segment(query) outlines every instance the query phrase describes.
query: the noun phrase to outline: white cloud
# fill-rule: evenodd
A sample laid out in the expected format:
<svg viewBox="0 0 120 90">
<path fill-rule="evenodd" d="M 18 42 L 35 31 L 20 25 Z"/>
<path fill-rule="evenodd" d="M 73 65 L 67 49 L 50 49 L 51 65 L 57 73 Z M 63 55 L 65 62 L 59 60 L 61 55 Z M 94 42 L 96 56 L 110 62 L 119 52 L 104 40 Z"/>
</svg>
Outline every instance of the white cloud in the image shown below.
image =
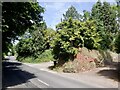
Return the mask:
<svg viewBox="0 0 120 90">
<path fill-rule="evenodd" d="M 46 10 L 54 10 L 54 12 L 50 12 L 55 14 L 53 14 L 54 18 L 51 22 L 50 24 L 52 25 L 48 26 L 54 29 L 55 29 L 56 24 L 58 24 L 60 22 L 64 12 L 67 10 L 66 5 L 66 3 L 60 3 L 56 2 L 58 3 L 54 2 L 55 3 L 46 3 L 45 7 L 46 5 Z"/>
<path fill-rule="evenodd" d="M 54 29 L 55 29 L 55 27 L 61 20 L 62 17 L 63 19 L 63 15 L 71 5 L 72 4 L 74 3 L 69 3 L 69 5 L 68 3 L 70 0 L 64 0 L 65 1 L 61 0 L 62 1 L 58 0 L 57 1 L 55 0 L 50 0 L 46 2 L 46 0 L 45 0 L 41 3 L 43 3 L 43 6 L 46 10 L 44 14 L 43 15 L 46 22 L 49 28 L 50 27 Z M 83 0 L 85 1 L 81 0 L 71 0 L 71 1 L 71 2 L 77 2 L 75 1 L 84 2 L 89 2 L 87 1 L 92 2 L 94 1 L 95 2 L 99 0 Z M 83 15 L 83 12 L 80 10 L 77 11 L 81 11 L 79 13 Z M 114 0 L 106 0 L 107 1 L 111 2 L 109 1 L 114 1 Z M 43 0 L 38 0 L 38 2 L 41 2 Z M 101 1 L 105 1 L 105 0 L 101 0 Z"/>
<path fill-rule="evenodd" d="M 57 2 L 55 3 L 60 2 L 97 2 L 99 0 L 36 0 L 39 2 Z M 111 2 L 115 2 L 115 0 L 100 0 L 103 2 L 104 1 Z"/>
<path fill-rule="evenodd" d="M 52 2 L 54 3 L 48 4 L 47 3 L 46 8 L 51 8 L 52 9 L 59 10 L 64 7 L 66 3 Z"/>
<path fill-rule="evenodd" d="M 51 12 L 54 17 L 53 18 L 49 24 L 48 27 L 51 27 L 52 28 L 55 29 L 55 27 L 58 23 L 61 22 L 61 18 L 63 18 L 63 15 L 71 5 L 72 3 L 69 3 L 69 4 L 63 2 L 62 3 L 54 2 L 53 3 L 45 3 L 45 8 L 46 8 L 46 11 L 52 10 L 51 11 L 54 10 L 53 12 Z M 80 13 L 83 14 L 83 12 L 78 12 Z M 46 12 L 46 14 L 51 14 Z M 50 16 L 51 19 L 51 16 Z M 46 19 L 48 18 L 48 17 Z M 66 4 L 67 4 L 67 5 Z"/>
</svg>

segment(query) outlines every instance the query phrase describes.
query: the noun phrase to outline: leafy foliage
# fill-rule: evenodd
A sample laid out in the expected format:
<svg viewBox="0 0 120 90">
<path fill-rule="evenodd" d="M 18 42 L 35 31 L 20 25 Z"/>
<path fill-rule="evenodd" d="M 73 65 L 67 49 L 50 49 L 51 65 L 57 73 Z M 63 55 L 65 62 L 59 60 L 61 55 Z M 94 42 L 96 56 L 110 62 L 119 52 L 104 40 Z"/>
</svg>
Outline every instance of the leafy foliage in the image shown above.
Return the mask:
<svg viewBox="0 0 120 90">
<path fill-rule="evenodd" d="M 54 37 L 56 33 L 55 30 L 52 29 L 52 28 L 48 28 L 42 31 L 44 41 L 45 41 L 44 45 L 45 47 L 43 48 L 47 49 L 51 48 Z"/>
<path fill-rule="evenodd" d="M 19 42 L 16 46 L 16 51 L 18 55 L 18 59 L 21 61 L 26 62 L 41 62 L 53 60 L 51 50 L 50 51 L 48 50 L 47 52 L 47 49 L 51 49 L 50 48 L 52 42 L 50 41 L 52 41 L 55 34 L 55 31 L 52 29 L 44 27 L 46 26 L 45 22 L 41 23 L 43 24 L 37 24 L 32 27 L 33 30 L 34 28 L 34 31 L 30 29 L 28 29 L 28 31 L 24 34 Z"/>
<path fill-rule="evenodd" d="M 31 26 L 28 30 L 24 35 L 18 44 L 16 48 L 18 48 L 16 50 L 18 54 L 18 57 L 20 57 L 20 60 L 30 62 L 37 62 L 53 60 L 53 54 L 55 59 L 59 61 L 63 61 L 65 62 L 69 60 L 74 60 L 74 59 L 78 53 L 79 48 L 85 47 L 88 49 L 97 49 L 102 50 L 109 49 L 113 51 L 115 50 L 119 53 L 120 52 L 119 49 L 119 32 L 118 34 L 119 28 L 119 2 L 117 2 L 117 5 L 110 5 L 110 3 L 106 2 L 101 3 L 100 0 L 98 0 L 98 2 L 93 6 L 91 11 L 87 12 L 89 11 L 84 10 L 82 15 L 79 14 L 75 7 L 71 6 L 63 15 L 63 22 L 61 19 L 61 23 L 59 23 L 56 27 L 57 31 L 55 31 L 51 28 L 47 28 L 47 26 L 45 22 L 42 23 L 38 22 L 42 20 L 35 21 L 38 19 L 32 21 L 36 22 L 35 24 L 35 25 L 30 24 L 29 26 Z M 44 10 L 44 9 L 41 7 L 40 13 L 45 11 Z M 33 19 L 28 19 L 31 20 Z M 24 29 L 25 30 L 28 28 Z"/>
<path fill-rule="evenodd" d="M 18 58 L 19 56 L 23 57 L 34 56 L 32 57 L 36 58 L 45 50 L 44 47 L 45 47 L 44 44 L 45 42 L 42 34 L 42 30 L 44 30 L 44 23 L 43 26 L 39 25 L 35 25 L 34 28 L 34 32 L 33 30 L 29 30 L 24 34 L 19 42 L 16 47 L 16 51 L 18 54 Z"/>
<path fill-rule="evenodd" d="M 90 12 L 89 12 L 85 10 L 82 12 L 84 13 L 82 17 L 83 17 L 83 21 L 89 20 L 91 17 L 91 16 Z"/>
<path fill-rule="evenodd" d="M 54 59 L 52 54 L 52 50 L 50 48 L 49 50 L 45 50 L 42 54 L 40 54 L 38 58 L 34 58 L 33 56 L 23 57 L 19 56 L 17 59 L 22 62 L 33 63 L 47 62 L 55 60 Z"/>
<path fill-rule="evenodd" d="M 48 49 L 46 50 L 40 55 L 39 56 L 36 60 L 38 62 L 44 62 L 53 61 L 54 60 L 52 52 L 52 49 Z"/>
<path fill-rule="evenodd" d="M 120 32 L 120 0 L 117 0 L 117 15 L 118 21 L 117 19 L 118 23 L 118 28 Z"/>
<path fill-rule="evenodd" d="M 102 11 L 102 13 L 104 17 L 102 17 L 103 23 L 105 28 L 105 32 L 106 31 L 113 33 L 116 33 L 117 29 L 117 28 L 116 24 L 117 26 L 116 19 L 116 14 L 112 8 L 111 7 L 109 3 L 107 2 L 103 2 Z"/>
<path fill-rule="evenodd" d="M 79 14 L 74 6 L 72 6 L 69 8 L 68 9 L 65 14 L 63 14 L 64 19 L 62 20 L 67 20 L 71 17 L 73 19 L 81 20 L 79 19 L 81 19 L 81 15 Z"/>
<path fill-rule="evenodd" d="M 100 0 L 99 0 L 95 3 L 97 4 L 94 4 L 91 11 L 91 15 L 92 19 L 101 20 L 102 18 L 102 2 L 101 4 Z"/>
<path fill-rule="evenodd" d="M 19 42 L 16 46 L 16 51 L 18 55 L 19 56 L 23 57 L 24 55 L 24 57 L 31 56 L 33 52 L 32 51 L 32 39 L 30 38 L 26 39 L 21 39 Z"/>
<path fill-rule="evenodd" d="M 120 53 L 120 32 L 119 32 L 115 41 L 116 52 L 119 53 Z"/>
<path fill-rule="evenodd" d="M 84 46 L 90 49 L 92 49 L 96 48 L 96 49 L 100 47 L 99 43 L 101 40 L 99 36 L 99 32 L 98 34 L 96 30 L 96 24 L 95 26 L 94 21 L 90 21 L 88 20 L 85 22 L 81 22 L 77 20 L 72 20 L 72 18 L 68 18 L 70 19 L 67 21 L 61 22 L 61 23 L 57 25 L 57 29 L 58 29 L 54 44 L 53 51 L 54 55 L 56 59 L 61 59 L 59 58 L 63 57 L 62 59 L 68 60 L 69 59 L 73 59 L 76 54 L 77 54 L 78 50 L 79 47 L 83 47 Z"/>
<path fill-rule="evenodd" d="M 2 36 L 3 34 L 2 41 L 2 45 L 3 53 L 7 53 L 8 52 L 10 47 L 12 47 L 11 41 L 16 40 L 14 39 L 18 39 L 18 37 L 24 34 L 26 30 L 32 26 L 32 25 L 41 21 L 42 19 L 41 13 L 45 11 L 44 10 L 41 6 L 40 7 L 38 3 L 28 2 L 3 2 L 2 5 Z"/>
<path fill-rule="evenodd" d="M 114 37 L 118 30 L 118 25 L 116 21 L 116 16 L 117 14 L 115 9 L 107 2 L 103 2 L 103 4 L 99 1 L 101 0 L 97 1 L 97 3 L 93 6 L 91 14 L 92 19 L 96 21 L 97 29 L 97 30 L 100 34 L 103 39 L 101 42 L 102 47 L 100 48 L 103 49 L 107 49 L 114 50 L 114 46 L 113 42 L 114 44 L 114 39 L 115 39 Z"/>
</svg>

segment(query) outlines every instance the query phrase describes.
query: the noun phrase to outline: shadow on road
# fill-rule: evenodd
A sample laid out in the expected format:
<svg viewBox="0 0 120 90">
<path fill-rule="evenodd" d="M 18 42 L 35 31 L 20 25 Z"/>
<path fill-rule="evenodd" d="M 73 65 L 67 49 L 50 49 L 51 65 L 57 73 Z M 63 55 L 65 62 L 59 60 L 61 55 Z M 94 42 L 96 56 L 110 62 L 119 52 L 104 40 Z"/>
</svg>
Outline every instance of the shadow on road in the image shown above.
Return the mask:
<svg viewBox="0 0 120 90">
<path fill-rule="evenodd" d="M 20 68 L 22 64 L 21 63 L 13 62 L 4 62 L 2 63 L 3 67 L 2 70 L 3 68 L 3 88 L 7 88 L 8 87 L 22 84 L 29 81 L 29 79 L 35 78 L 35 75 L 30 73 L 26 71 L 22 71 Z"/>
<path fill-rule="evenodd" d="M 116 70 L 111 69 L 109 70 L 102 70 L 98 72 L 99 75 L 104 76 L 108 78 L 112 79 L 116 81 L 119 81 L 120 82 L 118 79 L 118 71 Z"/>
<path fill-rule="evenodd" d="M 114 64 L 114 66 L 110 66 L 110 68 L 108 69 L 102 70 L 98 72 L 98 75 L 108 77 L 106 78 L 112 79 L 116 81 L 120 82 L 120 77 L 119 79 L 120 75 L 120 63 L 117 62 L 112 64 Z M 113 68 L 114 67 L 116 68 Z"/>
</svg>

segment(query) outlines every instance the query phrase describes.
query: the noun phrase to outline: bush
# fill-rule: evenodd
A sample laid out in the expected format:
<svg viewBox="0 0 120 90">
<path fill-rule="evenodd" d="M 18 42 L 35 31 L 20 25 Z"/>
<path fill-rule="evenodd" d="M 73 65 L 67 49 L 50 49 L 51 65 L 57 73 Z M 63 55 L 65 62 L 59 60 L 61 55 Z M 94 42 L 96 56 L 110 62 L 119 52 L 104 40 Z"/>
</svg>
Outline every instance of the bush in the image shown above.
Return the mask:
<svg viewBox="0 0 120 90">
<path fill-rule="evenodd" d="M 81 47 L 85 47 L 89 49 L 96 49 L 100 48 L 100 46 L 99 42 L 101 41 L 101 36 L 100 38 L 98 31 L 97 33 L 95 22 L 92 20 L 88 20 L 85 22 L 81 22 L 76 20 L 72 20 L 71 17 L 68 21 L 64 21 L 57 25 L 57 29 L 58 29 L 56 36 L 54 40 L 53 51 L 54 56 L 56 56 L 53 58 L 60 60 L 68 61 L 69 60 L 74 60 L 74 58 L 78 52 L 78 48 Z"/>
<path fill-rule="evenodd" d="M 19 58 L 24 57 L 28 57 L 34 54 L 31 53 L 33 53 L 31 48 L 33 43 L 32 44 L 32 39 L 30 38 L 26 39 L 21 39 L 17 45 L 16 44 L 15 50 L 16 48 L 16 53 L 17 53 Z"/>
<path fill-rule="evenodd" d="M 17 60 L 21 62 L 32 63 L 33 63 L 34 58 L 32 57 L 23 57 L 19 56 L 18 58 L 17 56 Z"/>
<path fill-rule="evenodd" d="M 53 59 L 52 50 L 50 48 L 49 50 L 45 50 L 41 55 L 40 54 L 36 60 L 36 62 L 47 62 L 55 60 Z"/>
<path fill-rule="evenodd" d="M 17 57 L 17 60 L 21 62 L 34 63 L 47 62 L 55 60 L 53 59 L 52 50 L 50 48 L 49 50 L 45 50 L 42 54 L 37 57 L 39 58 L 34 58 L 33 56 L 25 57 L 19 57 L 21 56 Z"/>
</svg>

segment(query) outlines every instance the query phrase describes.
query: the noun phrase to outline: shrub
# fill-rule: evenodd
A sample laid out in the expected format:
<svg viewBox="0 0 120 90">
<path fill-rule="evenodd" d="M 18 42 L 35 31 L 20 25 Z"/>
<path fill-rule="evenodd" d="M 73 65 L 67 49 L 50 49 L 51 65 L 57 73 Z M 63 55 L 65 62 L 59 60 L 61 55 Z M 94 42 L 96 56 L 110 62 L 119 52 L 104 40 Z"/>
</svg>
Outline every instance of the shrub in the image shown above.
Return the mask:
<svg viewBox="0 0 120 90">
<path fill-rule="evenodd" d="M 54 40 L 53 49 L 54 58 L 58 60 L 62 60 L 67 61 L 70 59 L 70 60 L 74 60 L 74 58 L 78 52 L 78 48 L 80 47 L 84 47 L 84 46 L 89 49 L 98 49 L 100 46 L 99 41 L 100 43 L 101 39 L 98 32 L 97 33 L 96 26 L 93 20 L 88 20 L 85 22 L 81 22 L 77 20 L 72 20 L 70 17 L 68 21 L 64 21 L 57 25 L 57 29 L 58 29 L 56 36 Z"/>
<path fill-rule="evenodd" d="M 36 62 L 47 62 L 55 60 L 54 59 L 52 54 L 52 50 L 50 48 L 49 50 L 45 50 L 41 55 L 40 54 L 36 60 Z"/>
<path fill-rule="evenodd" d="M 39 58 L 34 58 L 33 56 L 25 57 L 20 57 L 22 56 L 17 57 L 17 60 L 22 62 L 33 63 L 47 62 L 55 60 L 53 59 L 52 50 L 50 48 L 49 50 L 45 50 L 42 54 L 37 57 Z"/>
</svg>

